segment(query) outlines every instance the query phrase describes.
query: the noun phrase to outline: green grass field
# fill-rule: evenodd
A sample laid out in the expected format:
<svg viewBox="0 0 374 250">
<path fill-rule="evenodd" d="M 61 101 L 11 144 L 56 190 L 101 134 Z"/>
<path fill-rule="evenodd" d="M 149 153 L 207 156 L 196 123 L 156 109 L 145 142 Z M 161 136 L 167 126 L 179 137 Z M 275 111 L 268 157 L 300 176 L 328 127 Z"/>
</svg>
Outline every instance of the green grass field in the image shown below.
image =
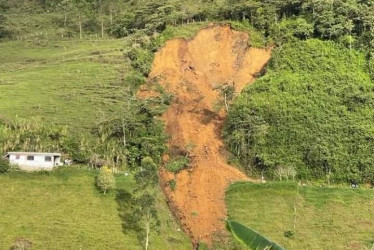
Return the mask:
<svg viewBox="0 0 374 250">
<path fill-rule="evenodd" d="M 21 41 L 8 41 L 0 42 L 0 119 L 11 119 L 17 117 L 28 118 L 37 116 L 47 122 L 59 125 L 66 125 L 75 129 L 83 129 L 92 128 L 93 124 L 101 117 L 106 116 L 120 107 L 119 103 L 125 101 L 128 93 L 128 87 L 124 80 L 126 75 L 131 69 L 130 62 L 124 54 L 131 48 L 130 38 L 125 39 L 63 40 L 52 40 L 35 38 Z M 170 27 L 159 38 L 157 42 L 161 46 L 166 40 L 176 37 L 190 37 L 207 23 L 196 23 L 190 25 L 186 25 L 181 28 Z"/>
<path fill-rule="evenodd" d="M 70 168 L 53 171 L 49 174 L 13 172 L 5 175 L 0 175 L 0 182 L 2 187 L 0 191 L 0 249 L 8 249 L 16 238 L 21 237 L 31 240 L 33 244 L 33 249 L 142 249 L 134 232 L 122 226 L 123 222 L 119 215 L 129 213 L 128 202 L 132 188 L 134 184 L 131 177 L 117 176 L 117 190 L 111 192 L 105 196 L 94 188 L 94 177 L 97 172 L 90 170 Z M 150 244 L 150 249 L 191 249 L 189 240 L 180 229 L 169 211 L 163 198 L 163 194 L 160 192 L 157 205 L 161 222 L 160 233 L 153 232 Z"/>
<path fill-rule="evenodd" d="M 231 186 L 226 193 L 226 200 L 230 219 L 240 222 L 261 233 L 288 249 L 371 249 L 374 243 L 374 190 L 361 189 L 339 188 L 300 187 L 297 196 L 297 183 L 270 183 L 264 184 L 238 183 Z M 293 239 L 283 236 L 288 231 L 294 232 Z M 295 203 L 296 212 L 293 211 Z"/>
<path fill-rule="evenodd" d="M 38 116 L 49 122 L 81 128 L 91 127 L 93 122 L 99 117 L 116 109 L 118 104 L 124 97 L 122 82 L 123 76 L 128 71 L 128 64 L 123 55 L 123 51 L 126 47 L 125 40 L 117 40 L 109 40 L 57 41 L 37 40 L 4 42 L 0 44 L 0 110 L 1 118 L 28 117 Z"/>
</svg>

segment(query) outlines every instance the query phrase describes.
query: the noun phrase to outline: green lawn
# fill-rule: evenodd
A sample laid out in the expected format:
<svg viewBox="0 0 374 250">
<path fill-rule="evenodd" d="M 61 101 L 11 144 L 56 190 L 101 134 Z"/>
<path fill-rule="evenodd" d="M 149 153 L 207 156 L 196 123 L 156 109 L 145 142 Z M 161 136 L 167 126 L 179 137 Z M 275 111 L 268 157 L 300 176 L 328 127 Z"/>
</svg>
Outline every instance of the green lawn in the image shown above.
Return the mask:
<svg viewBox="0 0 374 250">
<path fill-rule="evenodd" d="M 122 225 L 123 221 L 118 214 L 130 213 L 128 202 L 133 184 L 131 177 L 117 176 L 117 190 L 111 192 L 105 196 L 97 191 L 94 185 L 95 171 L 81 170 L 70 168 L 51 172 L 50 174 L 34 173 L 11 173 L 0 176 L 1 187 L 0 192 L 0 249 L 8 249 L 16 238 L 23 237 L 33 242 L 33 249 L 142 249 L 134 232 Z M 160 191 L 157 204 L 161 222 L 160 234 L 153 233 L 151 238 L 150 249 L 190 249 L 191 245 L 188 238 L 179 229 L 178 225 L 170 213 Z"/>
<path fill-rule="evenodd" d="M 230 218 L 242 223 L 263 234 L 288 249 L 370 249 L 374 242 L 374 190 L 342 188 L 300 187 L 297 196 L 297 183 L 270 183 L 264 184 L 238 183 L 231 186 L 226 193 L 226 200 Z M 290 239 L 284 236 L 285 231 L 294 231 L 294 238 Z M 296 210 L 296 216 L 294 216 L 294 203 Z"/>
<path fill-rule="evenodd" d="M 125 95 L 122 82 L 123 76 L 128 71 L 128 64 L 123 55 L 123 50 L 126 46 L 124 40 L 117 40 L 89 40 L 79 41 L 75 40 L 65 41 L 16 41 L 0 43 L 0 115 L 4 118 L 39 116 L 47 121 L 62 125 L 70 125 L 76 128 L 84 128 L 91 127 L 93 122 L 100 116 L 112 111 L 118 107 L 118 102 L 122 101 Z"/>
</svg>

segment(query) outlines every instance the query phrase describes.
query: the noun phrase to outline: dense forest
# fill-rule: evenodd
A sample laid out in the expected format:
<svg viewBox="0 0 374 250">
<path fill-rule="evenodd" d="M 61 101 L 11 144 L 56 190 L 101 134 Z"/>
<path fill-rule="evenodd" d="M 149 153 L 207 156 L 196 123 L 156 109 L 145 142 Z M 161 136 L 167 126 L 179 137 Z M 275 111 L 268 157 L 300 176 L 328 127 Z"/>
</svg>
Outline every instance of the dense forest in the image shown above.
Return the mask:
<svg viewBox="0 0 374 250">
<path fill-rule="evenodd" d="M 153 54 L 167 39 L 173 37 L 170 27 L 209 21 L 234 23 L 235 28 L 250 30 L 258 40 L 251 46 L 272 47 L 276 50 L 265 75 L 240 95 L 229 110 L 229 115 L 224 134 L 229 148 L 239 159 L 242 166 L 254 175 L 260 173 L 279 178 L 325 179 L 329 181 L 373 182 L 373 126 L 374 32 L 374 2 L 369 0 L 209 0 L 192 1 L 168 0 L 159 1 L 89 0 L 0 0 L 0 38 L 6 40 L 45 39 L 63 40 L 108 37 L 117 38 L 128 37 L 133 46 L 124 53 L 131 63 L 132 69 L 123 80 L 132 86 L 126 98 L 133 98 L 138 87 L 143 84 L 150 70 Z M 69 139 L 63 129 L 42 129 L 50 132 L 40 134 L 39 127 L 24 124 L 20 122 L 4 123 L 0 132 L 7 135 L 2 138 L 3 150 L 14 149 L 32 149 L 33 130 L 37 141 L 45 139 L 47 145 L 56 145 L 49 141 L 57 141 L 58 148 L 73 155 L 75 160 L 83 163 L 88 162 L 99 165 L 102 161 L 117 165 L 139 165 L 143 157 L 150 156 L 158 163 L 166 149 L 162 123 L 154 117 L 162 112 L 170 101 L 170 97 L 161 89 L 162 97 L 151 100 L 129 102 L 121 108 L 125 111 L 97 124 L 87 137 L 74 136 Z M 26 126 L 35 129 L 20 135 L 13 134 Z"/>
<path fill-rule="evenodd" d="M 163 31 L 167 25 L 175 25 L 198 21 L 243 20 L 249 21 L 252 26 L 262 31 L 266 37 L 270 38 L 272 43 L 279 44 L 293 38 L 304 39 L 314 37 L 339 41 L 351 47 L 364 48 L 373 48 L 374 1 L 362 0 L 337 0 L 331 1 L 309 0 L 291 0 L 281 1 L 238 0 L 184 1 L 174 0 L 154 1 L 86 0 L 81 1 L 71 0 L 34 0 L 26 1 L 20 0 L 12 1 L 0 0 L 1 15 L 0 24 L 1 37 L 13 37 L 25 35 L 25 33 L 37 33 L 48 20 L 55 29 L 54 32 L 63 37 L 68 37 L 89 34 L 110 35 L 120 37 L 142 30 L 148 34 Z M 41 20 L 32 20 L 33 22 L 25 23 L 16 15 L 36 14 L 43 14 L 50 18 Z"/>
</svg>

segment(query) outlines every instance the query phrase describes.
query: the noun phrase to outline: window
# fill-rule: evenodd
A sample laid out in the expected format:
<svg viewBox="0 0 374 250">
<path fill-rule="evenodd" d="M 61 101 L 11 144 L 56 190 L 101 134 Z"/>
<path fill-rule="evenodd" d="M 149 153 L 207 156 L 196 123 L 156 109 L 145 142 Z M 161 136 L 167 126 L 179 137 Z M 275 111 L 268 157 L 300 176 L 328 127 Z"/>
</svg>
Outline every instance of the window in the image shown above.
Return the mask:
<svg viewBox="0 0 374 250">
<path fill-rule="evenodd" d="M 27 160 L 30 161 L 34 161 L 34 156 L 27 156 Z"/>
<path fill-rule="evenodd" d="M 16 160 L 19 160 L 20 159 L 20 155 L 16 155 Z"/>
<path fill-rule="evenodd" d="M 45 162 L 51 162 L 52 161 L 52 157 L 50 156 L 45 156 Z"/>
</svg>

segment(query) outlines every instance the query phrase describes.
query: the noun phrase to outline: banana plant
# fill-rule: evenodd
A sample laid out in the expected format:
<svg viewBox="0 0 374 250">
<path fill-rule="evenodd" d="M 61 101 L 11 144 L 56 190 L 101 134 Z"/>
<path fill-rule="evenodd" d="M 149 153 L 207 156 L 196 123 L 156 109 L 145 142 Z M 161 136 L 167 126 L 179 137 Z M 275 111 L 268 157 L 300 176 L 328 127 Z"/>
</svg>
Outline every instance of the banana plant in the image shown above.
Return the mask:
<svg viewBox="0 0 374 250">
<path fill-rule="evenodd" d="M 284 250 L 286 249 L 282 247 L 268 239 L 264 236 L 253 230 L 237 222 L 233 221 L 227 220 L 227 228 L 234 236 L 238 241 L 244 244 L 250 248 L 250 249 L 257 250 Z"/>
</svg>

